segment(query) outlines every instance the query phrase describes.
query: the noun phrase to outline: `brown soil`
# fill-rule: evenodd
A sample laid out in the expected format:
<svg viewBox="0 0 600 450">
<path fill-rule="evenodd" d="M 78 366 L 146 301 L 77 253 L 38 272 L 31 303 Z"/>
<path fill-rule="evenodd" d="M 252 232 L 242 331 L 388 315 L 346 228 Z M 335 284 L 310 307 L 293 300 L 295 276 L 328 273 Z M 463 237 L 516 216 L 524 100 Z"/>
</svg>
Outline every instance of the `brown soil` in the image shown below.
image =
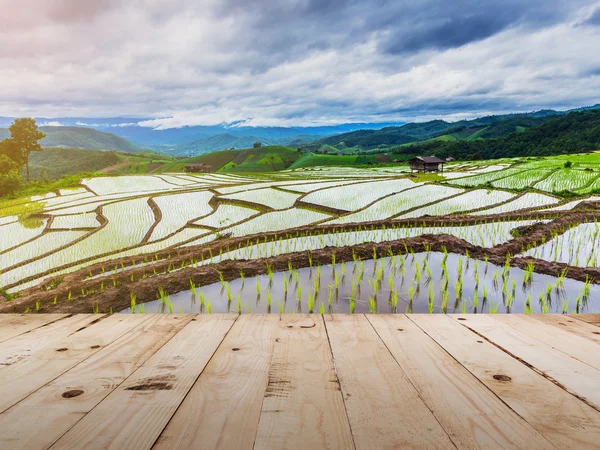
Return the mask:
<svg viewBox="0 0 600 450">
<path fill-rule="evenodd" d="M 575 210 L 562 213 L 557 219 L 557 213 L 504 214 L 499 216 L 463 217 L 428 217 L 415 220 L 389 220 L 358 224 L 309 226 L 278 233 L 268 233 L 240 238 L 222 239 L 209 244 L 162 252 L 135 258 L 122 258 L 106 263 L 96 264 L 68 275 L 53 289 L 53 279 L 46 280 L 39 285 L 23 291 L 18 299 L 0 304 L 0 313 L 20 313 L 27 309 L 34 312 L 39 304 L 39 312 L 62 313 L 114 312 L 130 307 L 130 293 L 135 294 L 138 302 L 155 300 L 160 286 L 169 294 L 189 289 L 191 279 L 197 287 L 219 282 L 221 273 L 225 281 L 238 279 L 241 271 L 249 277 L 267 273 L 267 264 L 274 271 L 288 270 L 288 260 L 296 269 L 313 265 L 329 264 L 335 252 L 337 262 L 351 261 L 355 258 L 371 259 L 375 250 L 379 258 L 399 253 L 446 250 L 451 253 L 466 254 L 475 259 L 487 258 L 492 263 L 502 266 L 509 257 L 511 266 L 523 268 L 529 263 L 534 263 L 536 272 L 556 276 L 567 269 L 569 278 L 584 281 L 588 278 L 600 281 L 600 268 L 580 268 L 533 258 L 511 257 L 534 243 L 538 244 L 575 225 L 600 219 L 600 209 L 594 203 L 581 203 Z M 225 261 L 216 264 L 194 267 L 196 261 L 209 259 L 211 255 L 256 243 L 325 232 L 363 230 L 367 227 L 377 229 L 401 225 L 408 226 L 466 225 L 501 220 L 553 219 L 549 224 L 540 224 L 518 230 L 521 235 L 504 244 L 489 248 L 476 246 L 456 237 L 447 235 L 428 235 L 377 244 L 369 243 L 343 248 L 327 248 L 310 252 L 287 254 L 265 259 Z M 139 267 L 94 279 L 88 277 L 116 267 L 127 266 L 153 260 L 157 261 L 146 267 Z"/>
</svg>

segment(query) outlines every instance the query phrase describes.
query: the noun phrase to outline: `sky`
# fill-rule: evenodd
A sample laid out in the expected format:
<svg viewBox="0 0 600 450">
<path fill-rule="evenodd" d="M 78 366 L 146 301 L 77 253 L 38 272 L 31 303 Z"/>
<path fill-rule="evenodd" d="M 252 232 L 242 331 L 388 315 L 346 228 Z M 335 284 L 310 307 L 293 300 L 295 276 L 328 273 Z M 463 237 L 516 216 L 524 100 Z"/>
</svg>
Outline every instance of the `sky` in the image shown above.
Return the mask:
<svg viewBox="0 0 600 450">
<path fill-rule="evenodd" d="M 143 117 L 139 125 L 162 129 L 191 125 L 240 124 L 247 126 L 311 126 L 356 122 L 421 121 L 436 118 L 455 120 L 496 113 L 533 111 L 546 108 L 563 109 L 600 103 L 600 1 L 578 0 L 97 0 L 0 0 L 0 116 L 73 117 Z"/>
</svg>

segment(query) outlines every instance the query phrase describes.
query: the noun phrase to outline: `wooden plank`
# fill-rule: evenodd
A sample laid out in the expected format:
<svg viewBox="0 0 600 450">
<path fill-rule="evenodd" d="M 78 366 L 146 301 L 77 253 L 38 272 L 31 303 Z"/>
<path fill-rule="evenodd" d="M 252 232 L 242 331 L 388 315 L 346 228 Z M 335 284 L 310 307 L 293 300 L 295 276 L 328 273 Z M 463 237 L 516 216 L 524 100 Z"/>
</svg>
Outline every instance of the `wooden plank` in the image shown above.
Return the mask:
<svg viewBox="0 0 600 450">
<path fill-rule="evenodd" d="M 408 317 L 422 329 L 453 357 L 539 432 L 558 448 L 581 449 L 597 449 L 600 441 L 600 413 L 568 393 L 555 384 L 468 329 L 447 315 L 409 315 Z"/>
<path fill-rule="evenodd" d="M 545 344 L 554 349 L 593 367 L 600 370 L 600 346 L 596 343 L 575 335 L 565 330 L 557 328 L 534 319 L 532 317 L 523 315 L 500 314 L 492 319 L 506 325 L 527 336 L 531 339 Z"/>
<path fill-rule="evenodd" d="M 535 368 L 541 373 L 561 384 L 564 389 L 600 410 L 600 389 L 598 389 L 598 380 L 600 380 L 600 370 L 563 353 L 542 342 L 531 337 L 527 334 L 529 330 L 523 328 L 519 331 L 503 323 L 490 315 L 486 316 L 480 315 L 456 316 L 455 318 L 464 326 L 484 336 L 503 350 L 520 359 Z"/>
<path fill-rule="evenodd" d="M 598 327 L 584 321 L 574 319 L 566 315 L 558 314 L 533 314 L 531 317 L 542 322 L 559 328 L 594 342 L 600 344 L 600 331 Z"/>
<path fill-rule="evenodd" d="M 321 315 L 282 315 L 278 326 L 277 339 L 274 349 L 254 449 L 290 449 L 305 448 L 310 449 L 353 448 L 352 435 L 335 371 L 326 330 Z"/>
<path fill-rule="evenodd" d="M 569 314 L 568 316 L 576 319 L 582 321 L 586 322 L 593 325 L 600 326 L 600 314 Z"/>
<path fill-rule="evenodd" d="M 65 338 L 79 329 L 88 325 L 95 320 L 103 316 L 87 314 L 83 314 L 65 318 L 61 320 L 52 322 L 43 327 L 39 327 L 28 332 L 20 334 L 0 344 L 0 374 L 9 367 L 19 364 L 26 360 L 36 353 L 65 339 Z"/>
<path fill-rule="evenodd" d="M 35 448 L 47 448 L 65 433 L 107 396 L 144 362 L 191 320 L 193 316 L 153 315 L 146 321 L 59 377 L 21 401 L 0 415 L 0 448 L 6 449 Z"/>
<path fill-rule="evenodd" d="M 35 329 L 49 324 L 55 322 L 68 316 L 67 314 L 24 314 L 20 315 L 6 314 L 0 314 L 0 343 L 4 342 L 17 336 L 31 331 Z"/>
<path fill-rule="evenodd" d="M 199 316 L 190 322 L 172 339 L 139 368 L 124 382 L 54 444 L 53 449 L 94 448 L 135 449 L 146 449 L 151 448 L 220 344 L 238 316 L 231 315 L 221 315 Z"/>
<path fill-rule="evenodd" d="M 413 322 L 404 315 L 370 315 L 366 316 L 376 331 L 418 392 L 457 447 L 466 449 L 555 448 L 529 424 L 512 410 L 475 377 L 455 360 Z"/>
<path fill-rule="evenodd" d="M 4 411 L 8 408 L 93 354 L 136 326 L 147 320 L 148 316 L 142 316 L 130 317 L 126 315 L 116 315 L 101 319 L 96 315 L 76 315 L 73 319 L 81 319 L 83 327 L 73 331 L 58 342 L 50 338 L 51 345 L 46 346 L 28 357 L 0 370 L 0 411 Z M 62 322 L 72 320 L 69 318 L 56 322 L 57 327 Z"/>
<path fill-rule="evenodd" d="M 236 322 L 158 440 L 153 449 L 217 448 L 228 449 L 249 449 L 253 447 L 260 416 L 262 400 L 265 393 L 268 378 L 269 368 L 279 320 L 279 315 L 242 315 Z"/>
<path fill-rule="evenodd" d="M 344 398 L 356 449 L 393 448 L 455 448 L 453 443 L 430 411 L 364 315 L 336 315 L 324 317 L 339 380 Z"/>
</svg>

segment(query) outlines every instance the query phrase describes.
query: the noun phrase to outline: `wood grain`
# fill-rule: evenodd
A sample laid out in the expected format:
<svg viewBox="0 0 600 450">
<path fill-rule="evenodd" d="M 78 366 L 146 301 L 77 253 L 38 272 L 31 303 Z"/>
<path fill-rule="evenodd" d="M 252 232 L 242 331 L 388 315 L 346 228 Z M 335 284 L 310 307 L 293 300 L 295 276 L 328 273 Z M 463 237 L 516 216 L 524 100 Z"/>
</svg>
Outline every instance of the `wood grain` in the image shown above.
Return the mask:
<svg viewBox="0 0 600 450">
<path fill-rule="evenodd" d="M 0 412 L 5 410 L 99 350 L 144 321 L 149 317 L 142 317 L 131 319 L 118 315 L 105 318 L 92 315 L 78 315 L 51 324 L 27 335 L 38 335 L 37 331 L 44 330 L 45 339 L 31 341 L 31 345 L 36 348 L 36 351 L 26 353 L 21 359 L 5 367 L 0 370 Z M 51 333 L 55 330 L 56 334 L 45 335 L 47 331 Z"/>
<path fill-rule="evenodd" d="M 475 331 L 491 341 L 504 350 L 535 368 L 541 373 L 559 383 L 564 389 L 600 410 L 600 389 L 598 389 L 598 380 L 600 380 L 600 371 L 589 365 L 569 356 L 534 338 L 527 334 L 528 330 L 522 327 L 519 331 L 490 316 L 469 315 L 471 316 L 457 316 L 456 319 L 463 319 L 459 323 Z"/>
<path fill-rule="evenodd" d="M 335 315 L 325 317 L 327 330 L 354 440 L 357 449 L 405 448 L 455 448 L 455 446 L 417 392 L 364 315 Z"/>
<path fill-rule="evenodd" d="M 254 448 L 259 449 L 289 449 L 306 448 L 314 449 L 353 448 L 352 437 L 349 424 L 334 367 L 326 330 L 321 315 L 282 315 L 278 325 L 277 340 L 274 346 L 266 391 L 262 406 L 261 415 Z"/>
<path fill-rule="evenodd" d="M 22 315 L 2 314 L 0 317 L 0 343 L 1 343 L 21 334 L 26 333 L 38 328 L 67 317 L 67 314 L 40 314 Z"/>
<path fill-rule="evenodd" d="M 56 442 L 51 448 L 56 449 L 84 448 L 89 449 L 150 449 L 222 341 L 236 319 L 237 315 L 211 315 L 201 316 L 191 321 L 172 339 L 139 368 L 96 407 Z"/>
<path fill-rule="evenodd" d="M 576 398 L 549 380 L 529 368 L 519 361 L 471 331 L 449 316 L 445 315 L 409 315 L 408 317 L 509 406 L 522 417 L 557 448 L 574 449 L 596 449 L 600 440 L 600 413 Z"/>
<path fill-rule="evenodd" d="M 147 320 L 70 370 L 61 375 L 0 415 L 0 448 L 5 449 L 36 448 L 47 448 L 79 421 L 128 377 L 144 362 L 178 332 L 194 316 L 155 315 Z M 59 410 L 60 414 L 48 414 L 49 410 Z"/>
<path fill-rule="evenodd" d="M 368 319 L 429 408 L 456 445 L 462 449 L 486 449 L 555 448 L 521 417 L 511 410 L 491 391 L 453 358 L 409 319 L 403 315 L 368 315 Z"/>
<path fill-rule="evenodd" d="M 571 314 L 567 316 L 577 319 L 593 325 L 600 326 L 600 314 Z"/>
<path fill-rule="evenodd" d="M 253 447 L 261 412 L 262 402 L 266 389 L 270 364 L 279 320 L 279 315 L 244 315 L 238 319 L 213 357 L 184 400 L 155 445 L 154 449 L 210 448 L 215 449 L 249 449 Z"/>
<path fill-rule="evenodd" d="M 543 343 L 554 349 L 595 368 L 600 370 L 600 345 L 585 338 L 576 335 L 564 329 L 560 329 L 551 325 L 538 320 L 532 320 L 526 316 L 508 315 L 497 315 L 494 319 L 526 335 L 531 338 Z"/>
<path fill-rule="evenodd" d="M 592 324 L 563 315 L 555 314 L 537 314 L 535 315 L 531 315 L 531 317 L 544 323 L 560 328 L 576 335 L 592 341 L 600 345 L 600 329 Z"/>
</svg>

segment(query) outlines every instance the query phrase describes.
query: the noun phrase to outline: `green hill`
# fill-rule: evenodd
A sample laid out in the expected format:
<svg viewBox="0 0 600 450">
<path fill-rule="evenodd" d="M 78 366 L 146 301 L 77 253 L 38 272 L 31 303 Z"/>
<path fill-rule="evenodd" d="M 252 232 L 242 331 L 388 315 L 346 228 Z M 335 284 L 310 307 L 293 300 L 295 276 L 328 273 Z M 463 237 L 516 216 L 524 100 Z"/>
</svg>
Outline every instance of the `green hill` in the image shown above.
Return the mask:
<svg viewBox="0 0 600 450">
<path fill-rule="evenodd" d="M 114 134 L 101 132 L 93 129 L 80 127 L 47 127 L 39 127 L 47 136 L 39 142 L 44 147 L 55 147 L 74 148 L 94 150 L 112 150 L 130 152 L 143 152 L 145 150 Z M 0 131 L 0 140 L 11 136 L 8 129 L 3 128 Z"/>
<path fill-rule="evenodd" d="M 47 148 L 43 151 L 39 152 L 32 152 L 30 155 L 30 170 L 32 179 L 46 178 L 54 181 L 64 175 L 76 174 L 82 172 L 96 172 L 119 163 L 119 156 L 113 151 L 103 151 L 72 148 Z"/>
<path fill-rule="evenodd" d="M 401 155 L 411 155 L 418 154 L 435 155 L 442 158 L 451 156 L 458 159 L 488 159 L 524 156 L 545 156 L 563 154 L 580 153 L 600 149 L 600 109 L 577 112 L 572 112 L 564 116 L 554 117 L 540 125 L 525 129 L 513 122 L 506 129 L 512 129 L 511 133 L 497 138 L 456 141 L 438 139 L 423 143 L 395 148 L 394 153 Z"/>
<path fill-rule="evenodd" d="M 307 135 L 299 135 L 280 138 L 276 138 L 253 136 L 237 136 L 226 133 L 207 137 L 174 146 L 165 150 L 170 154 L 182 156 L 187 155 L 198 155 L 228 149 L 245 149 L 252 148 L 254 143 L 259 142 L 264 145 L 271 146 L 301 146 L 307 143 L 314 141 L 315 136 Z"/>
<path fill-rule="evenodd" d="M 540 111 L 536 113 L 493 116 L 488 116 L 471 120 L 467 120 L 456 122 L 448 122 L 441 120 L 436 120 L 420 123 L 411 123 L 397 127 L 388 127 L 377 130 L 362 130 L 341 134 L 318 140 L 305 147 L 312 151 L 318 151 L 326 146 L 335 151 L 347 153 L 360 152 L 388 151 L 392 148 L 400 146 L 410 146 L 420 142 L 426 143 L 442 141 L 456 141 L 498 138 L 519 131 L 540 125 L 555 117 L 560 117 L 560 113 Z"/>
</svg>

